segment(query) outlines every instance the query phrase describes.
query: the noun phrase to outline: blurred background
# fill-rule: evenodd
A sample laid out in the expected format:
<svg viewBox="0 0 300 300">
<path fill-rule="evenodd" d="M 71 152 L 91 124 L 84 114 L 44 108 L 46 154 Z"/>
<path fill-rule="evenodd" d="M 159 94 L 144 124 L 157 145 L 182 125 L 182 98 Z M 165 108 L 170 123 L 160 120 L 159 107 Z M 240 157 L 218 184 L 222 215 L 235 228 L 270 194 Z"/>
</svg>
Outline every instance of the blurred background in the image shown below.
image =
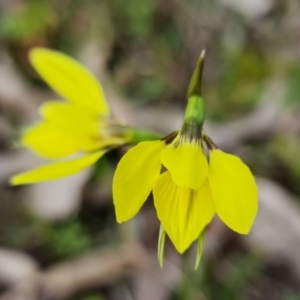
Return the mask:
<svg viewBox="0 0 300 300">
<path fill-rule="evenodd" d="M 0 295 L 0 299 L 49 300 L 63 299 L 80 300 L 250 300 L 300 300 L 300 137 L 300 30 L 300 2 L 292 0 L 255 0 L 250 1 L 228 0 L 145 0 L 0 0 Z M 187 85 L 200 52 L 204 47 L 207 52 L 203 83 L 203 94 L 206 106 L 205 130 L 220 148 L 240 156 L 250 167 L 255 174 L 259 188 L 260 209 L 250 236 L 240 236 L 230 231 L 216 218 L 207 231 L 204 254 L 200 268 L 194 272 L 195 245 L 181 257 L 167 241 L 164 270 L 157 265 L 156 252 L 159 224 L 150 198 L 134 220 L 120 226 L 116 222 L 111 196 L 111 183 L 115 168 L 125 148 L 116 150 L 100 160 L 94 168 L 62 180 L 28 186 L 10 187 L 8 183 L 10 176 L 38 165 L 44 161 L 18 146 L 18 138 L 24 128 L 38 120 L 38 107 L 43 101 L 58 98 L 42 81 L 29 65 L 27 55 L 30 47 L 43 46 L 59 50 L 73 56 L 87 66 L 101 81 L 110 106 L 116 117 L 130 124 L 143 127 L 167 134 L 180 126 L 185 106 Z"/>
</svg>

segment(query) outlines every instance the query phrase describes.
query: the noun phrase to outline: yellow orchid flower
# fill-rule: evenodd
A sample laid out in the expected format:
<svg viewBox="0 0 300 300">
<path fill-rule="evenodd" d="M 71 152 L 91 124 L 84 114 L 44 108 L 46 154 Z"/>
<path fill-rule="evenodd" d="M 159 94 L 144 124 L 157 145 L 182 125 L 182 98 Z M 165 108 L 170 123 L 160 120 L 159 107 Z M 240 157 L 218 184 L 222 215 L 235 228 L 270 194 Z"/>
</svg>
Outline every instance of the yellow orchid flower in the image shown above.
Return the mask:
<svg viewBox="0 0 300 300">
<path fill-rule="evenodd" d="M 247 234 L 251 229 L 257 210 L 258 204 L 256 183 L 250 170 L 238 157 L 221 151 L 203 131 L 204 111 L 200 82 L 203 67 L 204 51 L 199 59 L 188 90 L 188 102 L 183 125 L 179 130 L 160 140 L 141 142 L 127 152 L 120 161 L 115 172 L 113 184 L 113 196 L 117 219 L 119 223 L 129 220 L 136 215 L 152 190 L 157 214 L 163 229 L 160 233 L 159 246 L 164 244 L 164 231 L 170 238 L 177 250 L 182 253 L 190 246 L 192 242 L 199 238 L 199 252 L 202 252 L 203 234 L 205 228 L 216 213 L 224 223 L 233 230 L 241 234 Z"/>
<path fill-rule="evenodd" d="M 67 101 L 50 101 L 41 106 L 40 113 L 42 120 L 28 129 L 21 138 L 21 144 L 44 158 L 55 160 L 55 162 L 12 177 L 11 184 L 15 185 L 32 183 L 60 178 L 74 174 L 95 163 L 108 149 L 128 142 L 129 138 L 127 128 L 114 121 L 110 114 L 101 85 L 97 81 L 95 77 L 79 63 L 66 55 L 59 52 L 43 48 L 34 48 L 30 53 L 29 57 L 32 65 L 39 74 L 48 84 L 55 91 Z"/>
</svg>

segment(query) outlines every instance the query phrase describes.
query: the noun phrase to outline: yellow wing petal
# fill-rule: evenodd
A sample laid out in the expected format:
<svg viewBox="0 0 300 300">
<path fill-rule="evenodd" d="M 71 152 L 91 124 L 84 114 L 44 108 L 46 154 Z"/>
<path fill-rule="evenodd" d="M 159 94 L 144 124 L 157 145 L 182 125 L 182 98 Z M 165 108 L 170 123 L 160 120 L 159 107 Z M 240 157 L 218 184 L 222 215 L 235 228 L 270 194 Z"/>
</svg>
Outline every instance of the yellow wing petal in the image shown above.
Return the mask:
<svg viewBox="0 0 300 300">
<path fill-rule="evenodd" d="M 107 106 L 104 94 L 101 86 L 93 75 L 79 63 L 70 57 L 62 53 L 44 48 L 35 48 L 30 51 L 30 60 L 35 69 L 46 82 L 58 93 L 66 99 L 75 104 L 89 107 L 102 114 L 108 114 L 109 110 Z"/>
<path fill-rule="evenodd" d="M 21 143 L 25 146 L 30 148 L 34 152 L 39 155 L 46 158 L 52 159 L 61 158 L 77 152 L 80 150 L 80 146 L 77 141 L 72 138 L 67 134 L 58 129 L 50 123 L 46 122 L 41 122 L 29 128 L 23 135 L 21 139 Z"/>
<path fill-rule="evenodd" d="M 104 151 L 101 151 L 90 154 L 71 160 L 58 162 L 40 167 L 27 172 L 22 173 L 11 178 L 10 183 L 13 185 L 28 184 L 45 181 L 58 179 L 72 175 L 81 171 L 91 165 L 95 163 L 105 152 Z"/>
<path fill-rule="evenodd" d="M 199 189 L 202 184 L 207 176 L 208 172 L 208 166 L 207 159 L 203 151 L 199 146 L 194 143 L 183 142 L 177 145 L 173 143 L 169 145 L 165 148 L 161 154 L 161 161 L 164 166 L 170 171 L 174 183 L 180 186 L 193 189 L 195 190 Z"/>
<path fill-rule="evenodd" d="M 116 211 L 116 216 L 119 223 L 126 221 L 133 217 L 139 210 L 149 195 L 160 172 L 161 166 L 159 158 L 160 153 L 165 146 L 163 141 L 149 141 L 145 142 L 142 142 L 128 151 L 119 162 L 114 176 L 113 185 L 113 198 Z"/>
<path fill-rule="evenodd" d="M 258 202 L 257 187 L 253 176 L 248 167 L 237 157 L 233 155 L 227 154 L 219 150 L 213 150 L 210 156 L 209 175 L 208 177 L 217 213 L 222 221 L 233 230 L 242 234 L 247 234 L 250 230 L 255 218 L 258 206 Z"/>
<path fill-rule="evenodd" d="M 160 176 L 155 185 L 153 190 L 154 198 L 154 202 L 157 212 L 158 217 L 161 222 L 163 227 L 172 241 L 178 251 L 182 253 L 188 248 L 193 241 L 197 239 L 204 228 L 211 220 L 215 212 L 212 197 L 207 179 L 197 191 L 175 185 L 172 180 L 171 176 L 169 172 L 165 172 Z"/>
</svg>

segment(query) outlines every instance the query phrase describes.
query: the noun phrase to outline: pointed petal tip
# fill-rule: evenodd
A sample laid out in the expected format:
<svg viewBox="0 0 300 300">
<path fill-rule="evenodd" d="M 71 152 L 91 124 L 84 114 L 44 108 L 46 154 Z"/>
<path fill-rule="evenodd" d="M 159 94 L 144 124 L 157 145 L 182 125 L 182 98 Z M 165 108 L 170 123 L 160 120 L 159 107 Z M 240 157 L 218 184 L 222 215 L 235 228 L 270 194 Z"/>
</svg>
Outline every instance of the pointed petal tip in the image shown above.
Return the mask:
<svg viewBox="0 0 300 300">
<path fill-rule="evenodd" d="M 256 215 L 255 215 L 253 220 L 251 224 L 248 224 L 247 228 L 246 226 L 242 227 L 243 226 L 233 228 L 231 227 L 230 227 L 226 224 L 230 229 L 237 233 L 241 235 L 248 235 L 250 232 L 254 223 Z"/>
<path fill-rule="evenodd" d="M 30 59 L 35 56 L 35 53 L 39 52 L 41 49 L 43 52 L 44 48 L 42 47 L 33 47 L 29 49 L 28 54 L 29 59 Z"/>
<path fill-rule="evenodd" d="M 251 228 L 247 229 L 246 230 L 244 229 L 237 231 L 236 232 L 242 235 L 248 235 L 251 229 Z"/>
<path fill-rule="evenodd" d="M 117 218 L 116 219 L 118 224 L 120 224 L 124 223 L 124 220 Z"/>
<path fill-rule="evenodd" d="M 121 217 L 119 213 L 116 213 L 116 219 L 117 223 L 121 224 L 127 221 L 129 221 L 125 218 L 122 217 L 122 215 Z"/>
<path fill-rule="evenodd" d="M 189 246 L 187 247 L 186 245 L 185 247 L 182 245 L 175 245 L 174 243 L 174 245 L 176 249 L 179 253 L 180 254 L 182 255 L 187 250 Z"/>
<path fill-rule="evenodd" d="M 55 162 L 49 164 L 43 165 L 34 169 L 20 173 L 11 178 L 12 185 L 30 184 L 61 179 L 68 176 L 74 175 L 79 172 L 95 163 L 106 151 L 98 151 L 93 153 L 87 154 L 77 158 L 70 160 L 61 161 Z"/>
<path fill-rule="evenodd" d="M 36 47 L 34 47 L 30 48 L 28 53 L 30 54 L 28 55 L 35 55 L 33 54 L 39 51 L 46 51 L 44 50 L 48 51 L 48 49 L 44 47 L 38 46 Z"/>
<path fill-rule="evenodd" d="M 20 175 L 13 176 L 9 181 L 9 185 L 15 187 L 13 186 L 25 185 L 32 184 L 36 182 L 32 182 L 25 180 L 24 181 L 23 174 L 18 174 Z"/>
<path fill-rule="evenodd" d="M 29 60 L 33 66 L 34 64 L 35 66 L 36 61 L 40 59 L 45 57 L 45 55 L 48 55 L 54 52 L 58 52 L 57 51 L 43 47 L 34 47 L 29 50 L 28 55 Z"/>
<path fill-rule="evenodd" d="M 9 184 L 10 186 L 14 186 L 18 185 L 18 181 L 16 180 L 17 178 L 16 177 L 18 176 L 14 176 L 9 179 Z"/>
</svg>

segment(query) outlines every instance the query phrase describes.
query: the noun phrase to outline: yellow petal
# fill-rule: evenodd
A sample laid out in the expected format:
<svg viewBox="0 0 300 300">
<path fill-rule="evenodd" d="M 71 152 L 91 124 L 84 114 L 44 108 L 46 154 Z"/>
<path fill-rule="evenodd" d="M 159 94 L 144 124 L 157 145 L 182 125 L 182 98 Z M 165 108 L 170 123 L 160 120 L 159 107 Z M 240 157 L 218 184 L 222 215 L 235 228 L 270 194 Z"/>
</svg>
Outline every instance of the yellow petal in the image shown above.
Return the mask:
<svg viewBox="0 0 300 300">
<path fill-rule="evenodd" d="M 161 170 L 161 164 L 159 158 L 160 153 L 165 146 L 164 141 L 149 141 L 145 142 L 142 142 L 128 151 L 119 162 L 114 176 L 113 185 L 113 198 L 116 211 L 116 216 L 119 223 L 126 221 L 133 217 L 139 210 L 148 197 Z"/>
<path fill-rule="evenodd" d="M 158 217 L 161 222 L 163 227 L 172 241 L 178 251 L 182 253 L 188 248 L 193 241 L 197 239 L 204 228 L 211 220 L 215 212 L 212 197 L 207 179 L 197 191 L 176 185 L 173 182 L 169 172 L 165 172 L 160 176 L 155 185 L 153 190 L 154 198 L 154 202 L 157 212 Z"/>
<path fill-rule="evenodd" d="M 78 143 L 72 138 L 67 134 L 58 129 L 50 123 L 46 122 L 42 122 L 35 125 L 29 128 L 23 135 L 21 139 L 21 143 L 25 146 L 29 147 L 33 151 L 37 154 L 43 157 L 51 159 L 60 158 L 73 154 L 79 151 L 80 147 Z"/>
<path fill-rule="evenodd" d="M 179 143 L 173 143 L 169 145 L 165 148 L 161 154 L 161 161 L 164 166 L 170 171 L 174 183 L 180 186 L 190 188 L 195 190 L 199 189 L 202 184 L 207 176 L 208 172 L 208 166 L 207 159 L 202 149 L 197 144 L 184 141 L 185 142 Z"/>
<path fill-rule="evenodd" d="M 69 136 L 76 140 L 76 142 L 80 145 L 80 149 L 86 151 L 91 151 L 113 145 L 121 145 L 128 141 L 123 138 L 111 135 L 111 134 L 107 129 L 109 126 L 107 116 L 101 116 L 88 108 L 76 105 L 54 101 L 50 101 L 41 106 L 40 112 L 42 116 L 53 125 L 54 125 Z"/>
<path fill-rule="evenodd" d="M 102 114 L 108 114 L 109 112 L 101 85 L 97 81 L 95 77 L 83 66 L 75 60 L 68 56 L 62 53 L 44 48 L 35 48 L 30 51 L 30 60 L 35 69 L 46 82 L 58 93 L 66 99 L 75 104 L 89 107 Z"/>
<path fill-rule="evenodd" d="M 105 123 L 101 117 L 94 111 L 86 107 L 64 103 L 52 101 L 44 104 L 40 109 L 40 114 L 50 123 L 54 125 L 62 131 L 72 137 L 81 145 L 81 149 L 88 151 L 96 149 L 100 147 L 101 143 L 101 132 L 105 125 Z"/>
<path fill-rule="evenodd" d="M 233 155 L 227 154 L 219 150 L 213 150 L 210 155 L 209 174 L 209 180 L 216 210 L 221 220 L 233 230 L 242 234 L 247 234 L 250 230 L 257 212 L 258 202 L 257 187 L 253 175 L 247 166 L 237 157 Z"/>
<path fill-rule="evenodd" d="M 61 161 L 40 167 L 27 172 L 22 173 L 11 178 L 10 183 L 13 185 L 28 184 L 45 181 L 57 179 L 72 175 L 81 171 L 91 165 L 95 163 L 105 152 L 104 151 L 101 151 L 90 154 L 71 160 L 65 161 Z"/>
<path fill-rule="evenodd" d="M 60 115 L 67 114 L 67 118 L 71 118 L 76 117 L 76 118 L 88 120 L 93 121 L 97 121 L 101 119 L 99 114 L 93 110 L 89 108 L 84 106 L 76 105 L 59 101 L 46 101 L 40 108 L 40 113 L 43 118 L 53 120 L 51 119 L 55 119 L 55 115 L 59 114 Z M 76 120 L 73 120 L 74 123 L 76 123 Z"/>
</svg>

